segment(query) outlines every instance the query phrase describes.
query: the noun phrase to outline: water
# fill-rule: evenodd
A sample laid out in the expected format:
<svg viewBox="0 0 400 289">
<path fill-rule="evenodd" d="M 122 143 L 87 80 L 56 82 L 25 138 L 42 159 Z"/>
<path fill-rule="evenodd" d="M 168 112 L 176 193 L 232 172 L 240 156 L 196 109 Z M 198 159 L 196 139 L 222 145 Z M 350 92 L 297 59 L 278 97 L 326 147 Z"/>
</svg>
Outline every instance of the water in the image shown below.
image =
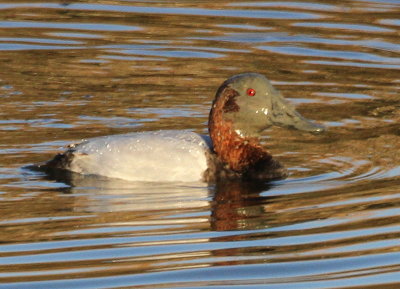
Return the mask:
<svg viewBox="0 0 400 289">
<path fill-rule="evenodd" d="M 400 288 L 400 185 L 399 18 L 400 4 L 397 0 L 299 1 L 154 1 L 41 2 L 0 2 L 0 288 L 352 288 Z M 318 136 L 274 128 L 265 133 L 264 143 L 290 171 L 290 177 L 261 187 L 234 183 L 219 186 L 188 183 L 153 184 L 113 183 L 84 178 L 56 179 L 22 168 L 26 165 L 46 160 L 71 142 L 102 135 L 162 129 L 187 129 L 206 134 L 207 114 L 217 86 L 227 77 L 245 71 L 264 73 L 304 115 L 326 125 L 330 131 Z"/>
</svg>

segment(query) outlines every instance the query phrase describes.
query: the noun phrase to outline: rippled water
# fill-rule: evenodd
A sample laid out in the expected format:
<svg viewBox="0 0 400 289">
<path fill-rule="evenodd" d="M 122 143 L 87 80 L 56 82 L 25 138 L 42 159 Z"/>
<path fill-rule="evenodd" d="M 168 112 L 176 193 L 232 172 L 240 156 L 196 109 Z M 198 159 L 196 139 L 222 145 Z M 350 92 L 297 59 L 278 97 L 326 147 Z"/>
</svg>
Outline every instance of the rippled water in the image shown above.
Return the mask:
<svg viewBox="0 0 400 289">
<path fill-rule="evenodd" d="M 400 2 L 396 0 L 296 1 L 110 1 L 86 2 L 0 1 L 0 288 L 318 288 L 400 288 L 400 97 L 400 46 L 399 29 Z M 274 128 L 266 132 L 264 141 L 274 155 L 290 169 L 290 178 L 261 186 L 236 183 L 222 185 L 113 183 L 83 178 L 70 180 L 56 179 L 24 169 L 26 165 L 46 160 L 71 142 L 100 135 L 161 129 L 187 129 L 206 134 L 207 114 L 216 89 L 223 80 L 244 70 L 263 73 L 308 117 L 326 125 L 330 131 L 317 136 Z"/>
</svg>

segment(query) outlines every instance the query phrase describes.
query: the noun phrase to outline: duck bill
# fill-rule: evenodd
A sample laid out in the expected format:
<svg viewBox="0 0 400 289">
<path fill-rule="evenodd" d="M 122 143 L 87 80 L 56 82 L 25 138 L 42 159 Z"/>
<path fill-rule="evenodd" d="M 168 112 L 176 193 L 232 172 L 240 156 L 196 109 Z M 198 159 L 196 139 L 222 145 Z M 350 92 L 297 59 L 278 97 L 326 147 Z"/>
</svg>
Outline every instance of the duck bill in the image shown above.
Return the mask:
<svg viewBox="0 0 400 289">
<path fill-rule="evenodd" d="M 315 133 L 323 132 L 325 130 L 324 126 L 314 123 L 300 115 L 291 104 L 288 103 L 283 97 L 279 95 L 279 97 L 274 98 L 271 104 L 271 112 L 269 116 L 272 124 L 282 127 L 298 129 L 298 130 Z"/>
</svg>

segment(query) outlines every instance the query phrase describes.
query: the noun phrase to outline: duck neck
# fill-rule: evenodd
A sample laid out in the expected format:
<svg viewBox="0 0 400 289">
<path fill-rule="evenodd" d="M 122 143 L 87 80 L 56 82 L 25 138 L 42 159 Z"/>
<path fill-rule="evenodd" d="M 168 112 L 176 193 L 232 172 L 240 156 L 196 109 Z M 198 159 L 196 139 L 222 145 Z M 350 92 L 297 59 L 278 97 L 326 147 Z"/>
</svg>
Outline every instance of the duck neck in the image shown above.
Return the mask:
<svg viewBox="0 0 400 289">
<path fill-rule="evenodd" d="M 270 161 L 272 157 L 267 150 L 262 147 L 257 136 L 249 137 L 243 136 L 236 132 L 232 120 L 224 118 L 224 113 L 229 112 L 227 109 L 236 109 L 234 102 L 229 96 L 229 92 L 222 95 L 226 98 L 221 100 L 218 97 L 214 102 L 211 109 L 209 119 L 209 133 L 213 143 L 213 148 L 219 159 L 228 165 L 230 169 L 240 173 L 246 172 L 249 168 L 257 165 L 258 163 L 263 162 Z"/>
</svg>

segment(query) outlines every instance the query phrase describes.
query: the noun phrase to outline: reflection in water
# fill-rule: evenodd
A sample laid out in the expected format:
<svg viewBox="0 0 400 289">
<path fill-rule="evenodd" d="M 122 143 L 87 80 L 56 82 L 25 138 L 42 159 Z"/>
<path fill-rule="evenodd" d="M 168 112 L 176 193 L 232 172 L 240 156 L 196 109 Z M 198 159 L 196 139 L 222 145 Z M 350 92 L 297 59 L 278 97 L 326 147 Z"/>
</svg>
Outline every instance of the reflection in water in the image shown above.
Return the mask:
<svg viewBox="0 0 400 289">
<path fill-rule="evenodd" d="M 211 208 L 211 228 L 217 231 L 240 230 L 251 230 L 264 228 L 268 226 L 265 222 L 267 212 L 264 208 L 265 202 L 266 204 L 268 197 L 263 198 L 259 196 L 261 192 L 268 191 L 269 185 L 264 183 L 227 182 L 218 184 L 216 186 Z"/>
<path fill-rule="evenodd" d="M 54 180 L 71 186 L 63 189 L 63 193 L 79 195 L 83 194 L 90 197 L 83 203 L 79 202 L 74 210 L 89 212 L 112 212 L 131 211 L 133 206 L 136 211 L 143 211 L 181 209 L 189 208 L 209 209 L 211 213 L 209 221 L 211 229 L 218 231 L 241 230 L 251 230 L 268 226 L 261 221 L 257 223 L 257 217 L 263 219 L 266 212 L 263 205 L 268 202 L 269 196 L 261 197 L 261 192 L 266 193 L 272 185 L 267 183 L 252 183 L 235 181 L 221 182 L 213 186 L 205 187 L 204 183 L 183 183 L 179 186 L 168 183 L 149 183 L 131 182 L 115 179 L 102 178 L 97 176 L 85 176 L 75 173 L 60 171 L 53 171 L 46 177 L 50 180 Z"/>
<path fill-rule="evenodd" d="M 115 1 L 84 3 L 36 2 L 0 3 L 0 229 L 0 288 L 116 288 L 136 286 L 142 288 L 351 288 L 384 289 L 400 287 L 399 271 L 400 145 L 398 3 L 394 1 L 320 1 L 184 1 Z M 208 111 L 216 87 L 230 75 L 253 70 L 266 75 L 288 97 L 306 117 L 323 123 L 330 129 L 322 136 L 305 135 L 299 132 L 272 129 L 265 134 L 264 143 L 290 171 L 288 180 L 265 184 L 221 183 L 215 186 L 200 184 L 154 184 L 110 183 L 105 180 L 78 177 L 47 179 L 44 175 L 19 169 L 26 165 L 46 160 L 63 146 L 84 137 L 163 129 L 189 129 L 204 134 Z"/>
<path fill-rule="evenodd" d="M 376 180 L 361 184 L 337 186 L 327 189 L 311 190 L 321 182 L 317 177 L 312 180 L 292 180 L 269 184 L 221 183 L 208 188 L 201 184 L 180 185 L 166 184 L 143 184 L 87 178 L 77 175 L 69 175 L 67 180 L 64 176 L 57 176 L 57 180 L 72 185 L 62 189 L 62 193 L 56 194 L 46 189 L 30 201 L 31 217 L 1 224 L 11 229 L 3 237 L 10 243 L 2 246 L 2 269 L 9 273 L 2 279 L 9 282 L 42 280 L 39 286 L 59 284 L 57 280 L 65 275 L 72 279 L 64 281 L 71 286 L 86 286 L 91 278 L 98 278 L 109 286 L 116 286 L 115 280 L 106 276 L 122 275 L 117 280 L 131 284 L 149 283 L 159 288 L 154 282 L 154 278 L 162 278 L 164 272 L 179 282 L 187 282 L 187 286 L 196 286 L 199 275 L 203 286 L 214 284 L 259 284 L 261 278 L 266 282 L 285 284 L 289 282 L 305 282 L 311 286 L 315 282 L 321 286 L 344 275 L 353 280 L 359 278 L 361 283 L 366 280 L 362 276 L 372 271 L 394 278 L 398 269 L 396 251 L 398 235 L 398 225 L 396 203 L 400 181 Z M 24 197 L 8 201 L 16 204 L 25 204 Z M 53 211 L 51 218 L 34 216 Z M 179 279 L 173 270 L 183 270 L 184 274 Z M 23 276 L 13 277 L 10 272 L 25 272 Z M 45 267 L 41 272 L 35 271 L 39 263 Z M 223 278 L 216 278 L 217 271 L 223 273 Z M 310 191 L 298 187 L 305 184 Z M 247 269 L 252 271 L 250 281 Z M 313 266 L 303 266 L 311 261 Z"/>
</svg>

